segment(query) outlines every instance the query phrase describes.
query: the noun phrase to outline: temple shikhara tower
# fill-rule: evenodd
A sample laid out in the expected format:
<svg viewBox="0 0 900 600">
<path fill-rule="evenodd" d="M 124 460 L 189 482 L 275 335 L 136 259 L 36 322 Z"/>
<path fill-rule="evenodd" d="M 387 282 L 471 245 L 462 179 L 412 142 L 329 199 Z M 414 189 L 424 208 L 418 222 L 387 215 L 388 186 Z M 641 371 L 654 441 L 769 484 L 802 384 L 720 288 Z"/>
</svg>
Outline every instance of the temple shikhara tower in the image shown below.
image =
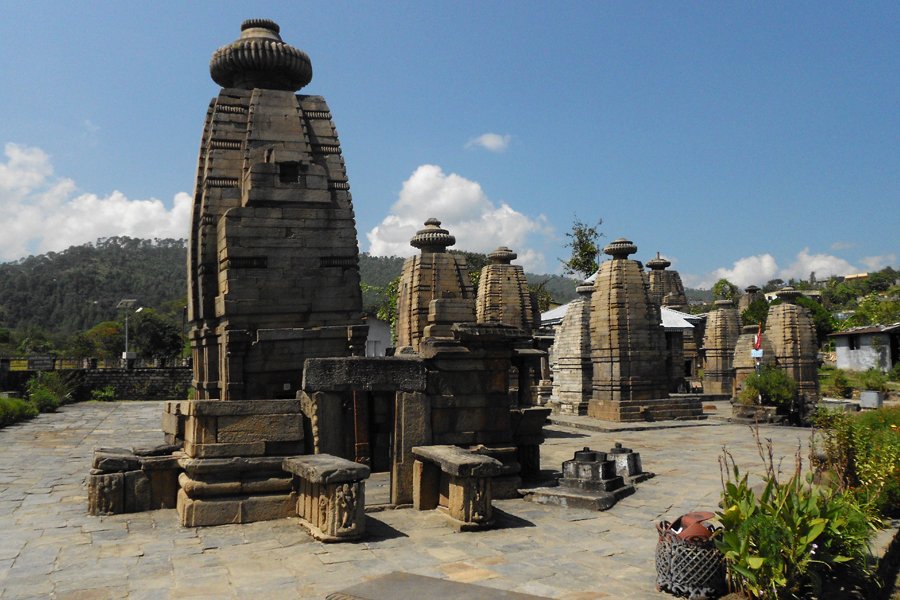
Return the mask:
<svg viewBox="0 0 900 600">
<path fill-rule="evenodd" d="M 817 366 L 817 357 L 818 347 L 814 321 L 808 309 L 795 303 L 797 298 L 803 294 L 791 287 L 785 287 L 777 293 L 777 297 L 783 303 L 770 306 L 767 318 L 767 335 L 772 345 L 777 366 L 785 371 L 797 384 L 798 411 L 806 415 L 819 400 L 819 386 Z"/>
<path fill-rule="evenodd" d="M 718 300 L 714 303 L 715 309 L 709 313 L 703 342 L 705 350 L 704 392 L 714 394 L 732 394 L 734 382 L 733 362 L 736 343 L 741 332 L 740 317 L 731 300 Z"/>
<path fill-rule="evenodd" d="M 680 274 L 676 271 L 666 270 L 671 265 L 670 261 L 661 257 L 658 251 L 656 257 L 650 260 L 645 265 L 650 268 L 648 279 L 651 298 L 659 305 L 681 311 L 685 310 L 688 304 Z"/>
<path fill-rule="evenodd" d="M 282 41 L 277 23 L 254 18 L 243 23 L 239 39 L 215 51 L 210 63 L 211 78 L 223 88 L 210 103 L 203 129 L 196 177 L 188 262 L 190 337 L 198 399 L 294 398 L 299 388 L 303 360 L 308 357 L 349 355 L 355 345 L 364 347 L 355 224 L 349 186 L 339 143 L 328 106 L 322 97 L 295 94 L 313 78 L 310 57 Z"/>
<path fill-rule="evenodd" d="M 476 301 L 476 318 L 479 323 L 500 322 L 523 328 L 529 334 L 539 323 L 539 314 L 532 300 L 524 270 L 521 265 L 514 265 L 510 263 L 517 258 L 517 254 L 507 247 L 501 246 L 488 255 L 491 263 L 482 268 L 479 281 L 478 295 Z"/>
</svg>

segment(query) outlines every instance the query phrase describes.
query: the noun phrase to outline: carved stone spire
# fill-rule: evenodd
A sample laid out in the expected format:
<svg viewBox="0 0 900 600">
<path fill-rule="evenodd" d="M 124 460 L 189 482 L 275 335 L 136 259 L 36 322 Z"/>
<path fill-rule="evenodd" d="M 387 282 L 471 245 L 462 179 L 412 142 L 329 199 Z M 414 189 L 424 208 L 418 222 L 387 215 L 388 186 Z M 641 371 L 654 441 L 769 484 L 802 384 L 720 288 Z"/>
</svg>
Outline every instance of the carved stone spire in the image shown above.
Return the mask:
<svg viewBox="0 0 900 600">
<path fill-rule="evenodd" d="M 411 240 L 410 245 L 420 250 L 424 253 L 441 253 L 446 252 L 446 247 L 453 246 L 456 242 L 455 237 L 449 234 L 449 231 L 440 227 L 441 223 L 437 218 L 429 218 L 425 223 L 425 228 L 419 230 Z"/>
</svg>

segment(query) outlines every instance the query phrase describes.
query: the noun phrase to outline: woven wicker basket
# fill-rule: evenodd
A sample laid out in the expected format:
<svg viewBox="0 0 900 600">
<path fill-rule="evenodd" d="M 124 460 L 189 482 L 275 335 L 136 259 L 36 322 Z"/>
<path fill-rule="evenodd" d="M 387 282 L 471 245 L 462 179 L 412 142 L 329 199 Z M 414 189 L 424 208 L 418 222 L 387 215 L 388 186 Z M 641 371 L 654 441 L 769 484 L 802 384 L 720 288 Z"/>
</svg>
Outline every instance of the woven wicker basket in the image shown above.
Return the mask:
<svg viewBox="0 0 900 600">
<path fill-rule="evenodd" d="M 672 529 L 672 524 L 663 520 L 657 526 L 659 540 L 656 549 L 657 588 L 675 595 L 692 599 L 701 599 L 716 598 L 725 593 L 726 589 L 724 557 L 716 547 L 712 539 L 699 537 L 680 539 Z"/>
</svg>

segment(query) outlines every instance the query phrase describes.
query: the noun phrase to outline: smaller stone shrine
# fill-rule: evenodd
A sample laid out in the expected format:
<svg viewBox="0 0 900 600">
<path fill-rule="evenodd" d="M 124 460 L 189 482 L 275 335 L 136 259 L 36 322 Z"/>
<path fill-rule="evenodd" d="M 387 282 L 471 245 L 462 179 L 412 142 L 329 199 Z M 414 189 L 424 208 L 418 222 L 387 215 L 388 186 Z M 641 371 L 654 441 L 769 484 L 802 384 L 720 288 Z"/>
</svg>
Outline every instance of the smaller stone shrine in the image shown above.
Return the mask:
<svg viewBox="0 0 900 600">
<path fill-rule="evenodd" d="M 685 310 L 688 304 L 680 274 L 676 271 L 665 270 L 672 265 L 670 261 L 661 257 L 658 251 L 656 256 L 645 264 L 651 271 L 647 274 L 651 299 L 659 305 L 681 311 Z"/>
<path fill-rule="evenodd" d="M 773 346 L 766 332 L 759 333 L 759 325 L 748 325 L 743 327 L 742 333 L 736 342 L 733 361 L 734 375 L 733 397 L 737 399 L 743 388 L 743 384 L 747 377 L 756 371 L 757 366 L 772 366 L 775 362 L 775 354 Z M 760 344 L 761 357 L 754 357 L 757 334 L 761 335 Z"/>
<path fill-rule="evenodd" d="M 752 303 L 758 300 L 765 300 L 765 295 L 761 293 L 761 289 L 757 286 L 751 285 L 745 288 L 745 293 L 739 297 L 737 307 L 740 314 L 749 308 Z"/>
<path fill-rule="evenodd" d="M 447 230 L 440 227 L 440 221 L 431 217 L 411 240 L 410 245 L 422 251 L 419 255 L 408 258 L 404 263 L 398 288 L 396 332 L 398 348 L 411 347 L 414 351 L 418 351 L 422 340 L 426 337 L 425 330 L 429 323 L 429 314 L 438 309 L 431 320 L 436 323 L 449 325 L 455 322 L 475 322 L 474 292 L 464 257 L 447 252 L 447 248 L 455 244 L 456 240 Z M 435 307 L 430 304 L 434 300 L 459 300 Z M 445 337 L 450 334 L 442 329 L 444 334 L 437 337 Z"/>
<path fill-rule="evenodd" d="M 528 288 L 528 283 L 522 266 L 510 264 L 518 255 L 507 247 L 501 246 L 487 256 L 492 262 L 481 269 L 476 304 L 476 320 L 480 323 L 501 322 L 521 328 L 529 333 L 539 324 L 539 314 L 534 300 Z"/>
<path fill-rule="evenodd" d="M 519 490 L 525 495 L 525 499 L 536 503 L 557 505 L 567 508 L 575 508 L 601 511 L 610 509 L 621 499 L 634 493 L 635 489 L 633 485 L 625 483 L 624 477 L 619 473 L 616 456 L 584 447 L 583 450 L 575 452 L 573 459 L 563 462 L 562 473 L 558 486 Z M 631 465 L 640 468 L 639 455 L 636 462 L 633 457 L 637 456 L 632 453 Z M 628 470 L 629 459 L 623 459 L 624 470 Z M 619 452 L 624 458 L 627 453 Z"/>
<path fill-rule="evenodd" d="M 817 366 L 818 345 L 814 323 L 811 315 L 805 307 L 796 304 L 797 298 L 803 294 L 791 287 L 785 287 L 777 293 L 777 298 L 783 302 L 770 307 L 767 319 L 767 331 L 773 347 L 777 366 L 787 372 L 797 383 L 797 409 L 801 415 L 808 415 L 810 410 L 819 400 L 819 386 Z"/>
<path fill-rule="evenodd" d="M 615 462 L 617 475 L 622 476 L 626 484 L 635 484 L 654 477 L 655 473 L 643 471 L 640 454 L 629 448 L 625 448 L 621 443 L 616 442 L 607 454 L 607 458 Z"/>
<path fill-rule="evenodd" d="M 716 309 L 709 314 L 704 336 L 705 362 L 703 385 L 704 393 L 711 394 L 731 394 L 733 386 L 733 364 L 734 348 L 740 333 L 740 318 L 731 300 L 718 300 L 714 303 Z"/>
<path fill-rule="evenodd" d="M 590 318 L 592 285 L 584 283 L 576 288 L 579 297 L 571 302 L 555 336 L 556 363 L 553 379 L 553 392 L 550 404 L 555 413 L 566 415 L 586 415 L 592 391 L 592 373 L 590 329 Z"/>
</svg>

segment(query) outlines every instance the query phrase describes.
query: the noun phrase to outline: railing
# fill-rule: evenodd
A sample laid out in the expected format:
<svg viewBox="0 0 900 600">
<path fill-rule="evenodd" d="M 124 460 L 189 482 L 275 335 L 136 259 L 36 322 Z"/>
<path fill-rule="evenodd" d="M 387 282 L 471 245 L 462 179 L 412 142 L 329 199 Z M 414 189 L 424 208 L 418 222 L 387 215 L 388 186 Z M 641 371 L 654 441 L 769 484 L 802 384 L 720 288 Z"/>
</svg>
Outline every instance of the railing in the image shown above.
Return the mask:
<svg viewBox="0 0 900 600">
<path fill-rule="evenodd" d="M 150 359 L 129 359 L 127 366 L 123 359 L 74 358 L 68 357 L 38 356 L 31 357 L 20 357 L 0 358 L 2 362 L 8 362 L 10 372 L 29 371 L 75 370 L 84 369 L 121 369 L 125 367 L 135 369 L 158 368 L 168 368 L 191 367 L 190 358 L 179 358 L 162 360 Z"/>
</svg>

